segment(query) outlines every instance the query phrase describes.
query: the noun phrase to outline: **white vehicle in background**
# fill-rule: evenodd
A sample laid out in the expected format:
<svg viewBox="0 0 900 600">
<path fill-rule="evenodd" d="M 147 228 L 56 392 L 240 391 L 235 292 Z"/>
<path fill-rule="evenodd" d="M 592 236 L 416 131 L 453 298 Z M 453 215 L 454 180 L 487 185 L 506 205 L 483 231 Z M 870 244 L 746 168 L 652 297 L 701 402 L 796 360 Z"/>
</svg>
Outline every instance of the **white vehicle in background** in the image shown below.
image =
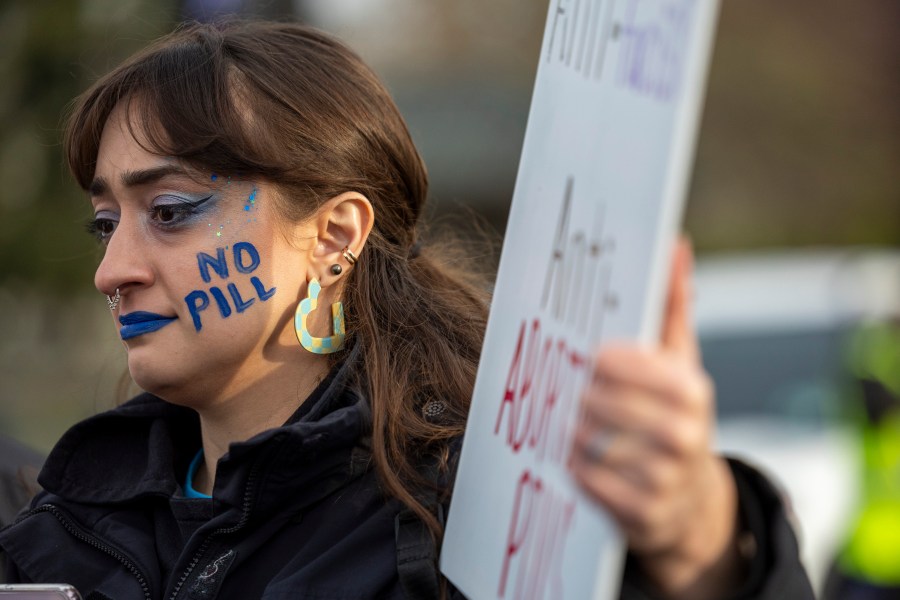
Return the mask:
<svg viewBox="0 0 900 600">
<path fill-rule="evenodd" d="M 900 250 L 826 249 L 818 250 L 761 252 L 705 257 L 698 261 L 696 276 L 696 318 L 706 367 L 716 382 L 718 419 L 717 448 L 757 466 L 786 491 L 796 517 L 802 557 L 817 592 L 821 592 L 829 568 L 838 551 L 854 511 L 861 467 L 856 426 L 845 418 L 859 399 L 849 392 L 850 376 L 846 360 L 848 336 L 863 322 L 883 322 L 900 316 Z"/>
</svg>

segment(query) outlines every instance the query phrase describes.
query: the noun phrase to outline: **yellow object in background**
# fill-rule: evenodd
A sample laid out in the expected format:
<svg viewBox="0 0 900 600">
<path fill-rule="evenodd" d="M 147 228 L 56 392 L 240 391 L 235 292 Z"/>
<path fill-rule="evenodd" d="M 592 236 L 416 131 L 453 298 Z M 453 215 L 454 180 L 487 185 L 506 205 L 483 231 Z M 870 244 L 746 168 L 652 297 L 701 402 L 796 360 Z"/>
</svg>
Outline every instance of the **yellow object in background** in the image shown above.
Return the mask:
<svg viewBox="0 0 900 600">
<path fill-rule="evenodd" d="M 900 327 L 890 324 L 879 324 L 862 327 L 851 341 L 849 363 L 854 376 L 860 384 L 867 418 L 862 426 L 863 474 L 860 506 L 843 550 L 838 560 L 839 569 L 847 576 L 878 586 L 900 586 Z"/>
<path fill-rule="evenodd" d="M 841 571 L 858 579 L 877 585 L 900 586 L 900 413 L 896 409 L 891 415 L 882 419 L 880 423 L 868 425 L 863 435 L 864 459 L 863 490 L 860 508 L 839 561 Z"/>
</svg>

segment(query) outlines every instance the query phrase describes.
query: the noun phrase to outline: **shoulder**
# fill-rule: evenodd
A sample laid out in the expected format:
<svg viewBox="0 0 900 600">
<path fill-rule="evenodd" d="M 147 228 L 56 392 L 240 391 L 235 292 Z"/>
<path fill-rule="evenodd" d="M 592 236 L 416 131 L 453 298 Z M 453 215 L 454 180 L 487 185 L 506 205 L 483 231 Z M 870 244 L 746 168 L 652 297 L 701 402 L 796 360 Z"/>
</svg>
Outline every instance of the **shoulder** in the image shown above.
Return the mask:
<svg viewBox="0 0 900 600">
<path fill-rule="evenodd" d="M 142 394 L 118 407 L 88 418 L 71 427 L 59 440 L 46 460 L 39 479 L 43 488 L 55 494 L 75 501 L 95 503 L 116 502 L 145 493 L 167 493 L 175 484 L 171 465 L 189 460 L 187 448 L 195 450 L 200 444 L 199 420 L 195 411 L 168 403 L 150 394 Z"/>
</svg>

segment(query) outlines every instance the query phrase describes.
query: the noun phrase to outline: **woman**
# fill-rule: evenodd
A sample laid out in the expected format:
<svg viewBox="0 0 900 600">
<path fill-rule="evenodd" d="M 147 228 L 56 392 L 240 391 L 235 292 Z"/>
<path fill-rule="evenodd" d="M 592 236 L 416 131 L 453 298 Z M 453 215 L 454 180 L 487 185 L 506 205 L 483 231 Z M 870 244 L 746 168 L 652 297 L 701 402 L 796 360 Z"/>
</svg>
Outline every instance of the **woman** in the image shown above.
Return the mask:
<svg viewBox="0 0 900 600">
<path fill-rule="evenodd" d="M 92 201 L 95 217 L 88 228 L 106 248 L 94 282 L 106 297 L 127 350 L 130 375 L 146 392 L 121 407 L 78 424 L 61 439 L 40 476 L 45 489 L 25 516 L 0 534 L 13 581 L 67 581 L 91 598 L 426 598 L 458 594 L 437 576 L 434 563 L 486 321 L 487 300 L 469 270 L 434 250 L 421 250 L 415 233 L 427 192 L 427 174 L 394 103 L 375 76 L 345 46 L 310 28 L 287 24 L 253 23 L 186 27 L 152 45 L 96 83 L 76 104 L 67 129 L 66 148 L 71 170 Z M 676 256 L 664 344 L 659 348 L 613 347 L 597 357 L 595 382 L 584 393 L 586 415 L 572 452 L 574 476 L 623 523 L 632 552 L 623 597 L 638 598 L 648 589 L 667 597 L 716 597 L 743 584 L 751 597 L 778 583 L 803 592 L 807 585 L 779 504 L 763 480 L 710 454 L 712 393 L 698 359 L 687 315 L 689 252 L 682 246 Z M 620 433 L 601 455 L 597 432 L 613 428 Z M 740 542 L 747 526 L 761 549 L 742 553 Z"/>
</svg>

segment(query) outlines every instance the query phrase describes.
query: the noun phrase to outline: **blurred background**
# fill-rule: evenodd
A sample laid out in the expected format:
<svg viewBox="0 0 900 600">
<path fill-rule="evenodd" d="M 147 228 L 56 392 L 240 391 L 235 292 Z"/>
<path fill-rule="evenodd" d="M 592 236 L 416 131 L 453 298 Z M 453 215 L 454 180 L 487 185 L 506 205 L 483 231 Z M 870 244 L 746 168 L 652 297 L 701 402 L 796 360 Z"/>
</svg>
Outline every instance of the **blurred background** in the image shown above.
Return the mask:
<svg viewBox="0 0 900 600">
<path fill-rule="evenodd" d="M 879 484 L 879 476 L 900 483 L 900 451 L 879 447 L 885 411 L 875 411 L 860 382 L 873 380 L 883 388 L 876 399 L 890 409 L 900 390 L 890 373 L 900 371 L 900 347 L 887 368 L 860 347 L 861 331 L 893 331 L 900 304 L 900 124 L 900 3 L 891 0 L 848 3 L 838 0 L 723 0 L 685 225 L 700 256 L 697 312 L 707 363 L 720 388 L 720 446 L 763 463 L 790 490 L 801 517 L 804 552 L 819 587 L 832 558 L 841 548 L 848 569 L 854 569 L 853 538 L 872 496 L 885 497 L 897 516 L 900 484 Z M 417 2 L 413 0 L 7 0 L 0 4 L 0 321 L 0 431 L 44 452 L 72 422 L 113 405 L 125 363 L 104 299 L 91 286 L 99 250 L 83 229 L 91 208 L 61 163 L 61 125 L 68 103 L 97 77 L 183 19 L 208 20 L 225 14 L 300 19 L 337 34 L 359 52 L 388 83 L 428 164 L 432 183 L 432 217 L 452 227 L 470 227 L 472 212 L 481 216 L 487 228 L 502 236 L 520 154 L 548 0 Z M 895 560 L 881 570 L 900 584 L 900 569 Z M 892 541 L 900 540 L 900 521 L 888 526 Z M 885 531 L 884 517 L 874 528 Z"/>
</svg>

